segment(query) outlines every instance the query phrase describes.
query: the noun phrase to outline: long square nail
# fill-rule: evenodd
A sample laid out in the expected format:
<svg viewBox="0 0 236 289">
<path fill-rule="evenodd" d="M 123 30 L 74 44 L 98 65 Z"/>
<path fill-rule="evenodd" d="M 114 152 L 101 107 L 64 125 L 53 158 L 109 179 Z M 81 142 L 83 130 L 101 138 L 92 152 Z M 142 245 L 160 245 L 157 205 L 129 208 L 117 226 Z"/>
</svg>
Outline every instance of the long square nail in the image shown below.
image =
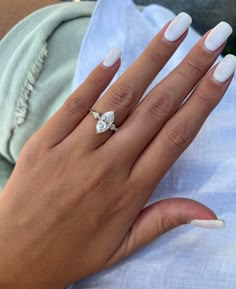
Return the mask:
<svg viewBox="0 0 236 289">
<path fill-rule="evenodd" d="M 191 24 L 192 23 L 192 19 L 191 16 L 184 12 L 181 12 L 180 14 L 176 16 L 172 22 L 170 24 L 165 32 L 164 36 L 167 40 L 172 42 L 177 40 L 184 34 Z"/>
<path fill-rule="evenodd" d="M 213 74 L 214 79 L 219 82 L 223 82 L 227 81 L 230 77 L 235 72 L 236 68 L 236 56 L 229 54 L 230 55 L 226 55 L 223 59 L 218 65 L 215 70 Z"/>
<path fill-rule="evenodd" d="M 217 50 L 228 38 L 232 33 L 233 31 L 232 27 L 227 23 L 225 22 L 221 22 L 216 26 L 214 27 L 205 40 L 204 45 L 205 43 L 205 46 L 208 50 L 213 51 Z"/>
</svg>

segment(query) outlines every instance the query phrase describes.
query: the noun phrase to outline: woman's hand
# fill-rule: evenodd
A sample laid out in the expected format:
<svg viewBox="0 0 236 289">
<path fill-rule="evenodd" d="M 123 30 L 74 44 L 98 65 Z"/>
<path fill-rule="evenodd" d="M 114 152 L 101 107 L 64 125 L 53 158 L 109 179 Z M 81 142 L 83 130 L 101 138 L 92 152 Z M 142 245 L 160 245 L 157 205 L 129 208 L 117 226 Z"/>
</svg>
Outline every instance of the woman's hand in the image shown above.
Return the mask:
<svg viewBox="0 0 236 289">
<path fill-rule="evenodd" d="M 215 67 L 208 71 L 222 50 L 224 45 L 218 41 L 218 47 L 213 51 L 206 48 L 204 42 L 209 33 L 204 36 L 190 52 L 179 66 L 154 88 L 143 101 L 137 104 L 149 85 L 187 35 L 187 19 L 185 25 L 180 32 L 180 22 L 173 24 L 179 32 L 169 41 L 164 36 L 169 23 L 156 36 L 142 54 L 133 64 L 109 89 L 97 102 L 99 97 L 106 88 L 119 68 L 120 60 L 116 50 L 102 63 L 97 66 L 86 80 L 68 99 L 46 124 L 31 137 L 22 150 L 12 175 L 4 189 L 0 199 L 0 287 L 6 289 L 57 289 L 110 266 L 125 258 L 169 230 L 194 219 L 217 220 L 216 215 L 209 209 L 196 201 L 180 198 L 163 200 L 148 207 L 143 208 L 157 185 L 168 170 L 194 139 L 207 117 L 222 98 L 232 79 L 230 71 L 226 72 L 222 67 L 214 75 Z M 103 113 L 114 110 L 115 114 L 115 123 L 119 130 L 115 133 L 110 130 L 100 134 L 95 134 L 96 121 L 89 110 L 97 100 L 94 110 Z M 180 106 L 198 82 L 199 83 L 183 106 Z"/>
</svg>

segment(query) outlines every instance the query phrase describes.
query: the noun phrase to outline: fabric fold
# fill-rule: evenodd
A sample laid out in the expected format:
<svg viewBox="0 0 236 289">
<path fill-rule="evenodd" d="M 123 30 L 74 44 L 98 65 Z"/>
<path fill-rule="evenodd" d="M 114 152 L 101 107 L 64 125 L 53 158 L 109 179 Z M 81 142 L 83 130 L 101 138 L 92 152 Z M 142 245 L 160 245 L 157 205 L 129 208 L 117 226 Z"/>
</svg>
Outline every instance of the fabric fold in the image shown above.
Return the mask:
<svg viewBox="0 0 236 289">
<path fill-rule="evenodd" d="M 71 86 L 76 64 L 75 60 L 77 57 L 81 42 L 88 25 L 95 3 L 93 2 L 81 2 L 79 3 L 69 2 L 48 6 L 36 11 L 22 20 L 7 33 L 0 43 L 0 106 L 1 110 L 0 119 L 0 154 L 11 163 L 15 162 L 24 144 L 31 136 L 34 132 L 38 130 L 63 103 L 63 102 L 71 93 Z"/>
</svg>

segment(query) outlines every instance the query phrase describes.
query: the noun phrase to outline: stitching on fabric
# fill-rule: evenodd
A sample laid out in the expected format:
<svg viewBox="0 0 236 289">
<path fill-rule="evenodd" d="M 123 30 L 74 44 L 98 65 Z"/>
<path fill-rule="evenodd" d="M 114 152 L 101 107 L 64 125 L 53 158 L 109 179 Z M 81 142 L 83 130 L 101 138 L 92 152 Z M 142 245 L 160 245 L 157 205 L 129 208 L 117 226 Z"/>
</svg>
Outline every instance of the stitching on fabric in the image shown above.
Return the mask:
<svg viewBox="0 0 236 289">
<path fill-rule="evenodd" d="M 35 63 L 33 63 L 27 75 L 26 81 L 25 81 L 19 98 L 18 101 L 15 114 L 15 126 L 13 132 L 14 133 L 15 133 L 18 127 L 22 124 L 23 124 L 27 117 L 28 109 L 28 104 L 31 93 L 34 91 L 34 87 L 39 76 L 43 68 L 43 65 L 48 54 L 48 47 L 47 43 L 45 43 L 42 48 L 37 59 L 36 59 Z"/>
</svg>

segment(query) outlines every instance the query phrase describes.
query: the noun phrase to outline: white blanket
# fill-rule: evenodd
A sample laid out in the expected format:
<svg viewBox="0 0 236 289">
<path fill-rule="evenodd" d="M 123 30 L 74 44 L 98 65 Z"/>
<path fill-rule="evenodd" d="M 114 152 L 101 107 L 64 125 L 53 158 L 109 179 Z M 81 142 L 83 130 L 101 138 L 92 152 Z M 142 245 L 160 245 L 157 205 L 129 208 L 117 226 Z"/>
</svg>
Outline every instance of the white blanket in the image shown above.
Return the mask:
<svg viewBox="0 0 236 289">
<path fill-rule="evenodd" d="M 234 78 L 230 88 L 221 102 L 210 116 L 194 141 L 165 176 L 151 197 L 149 204 L 160 199 L 170 197 L 183 197 L 196 199 L 213 209 L 220 219 L 224 219 L 227 227 L 223 230 L 210 230 L 184 225 L 165 234 L 132 256 L 109 269 L 89 277 L 69 287 L 75 289 L 84 288 L 111 289 L 179 289 L 236 289 L 236 78 Z M 122 64 L 120 69 L 114 80 L 134 61 L 154 36 L 174 15 L 171 11 L 156 5 L 150 5 L 140 12 L 131 0 L 99 0 L 80 51 L 72 89 L 74 91 L 90 72 L 104 57 L 111 48 L 118 47 L 123 51 Z M 153 85 L 157 83 L 175 67 L 189 51 L 192 46 L 200 39 L 200 35 L 191 28 L 187 38 L 153 83 Z"/>
</svg>

